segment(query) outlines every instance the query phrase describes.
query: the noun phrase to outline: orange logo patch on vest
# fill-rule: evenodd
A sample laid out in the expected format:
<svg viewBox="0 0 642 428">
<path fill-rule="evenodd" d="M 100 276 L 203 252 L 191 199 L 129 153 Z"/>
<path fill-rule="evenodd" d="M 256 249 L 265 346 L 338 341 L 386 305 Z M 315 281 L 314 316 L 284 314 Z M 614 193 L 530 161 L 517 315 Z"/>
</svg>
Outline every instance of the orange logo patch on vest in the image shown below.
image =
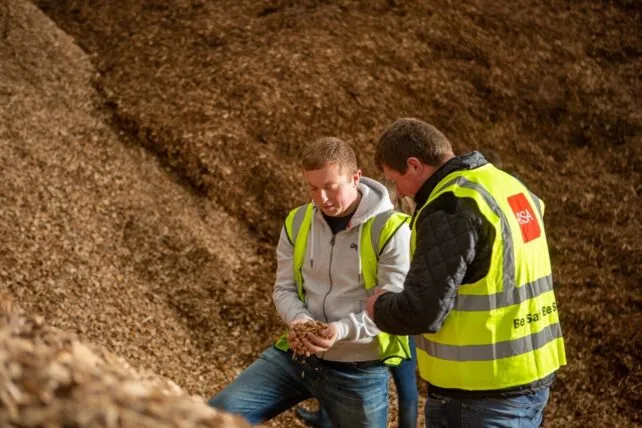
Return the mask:
<svg viewBox="0 0 642 428">
<path fill-rule="evenodd" d="M 537 238 L 541 235 L 541 228 L 530 204 L 523 193 L 519 193 L 508 198 L 508 202 L 512 209 L 520 226 L 523 239 L 525 243 L 533 240 Z"/>
</svg>

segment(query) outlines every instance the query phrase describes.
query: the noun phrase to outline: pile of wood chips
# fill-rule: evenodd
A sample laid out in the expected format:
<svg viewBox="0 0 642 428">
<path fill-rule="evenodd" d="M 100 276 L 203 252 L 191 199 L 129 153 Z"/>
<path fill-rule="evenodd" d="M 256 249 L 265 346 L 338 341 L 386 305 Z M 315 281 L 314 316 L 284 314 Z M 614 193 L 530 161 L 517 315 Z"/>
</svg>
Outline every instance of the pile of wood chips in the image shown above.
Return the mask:
<svg viewBox="0 0 642 428">
<path fill-rule="evenodd" d="M 151 373 L 136 371 L 122 359 L 101 348 L 82 344 L 74 334 L 61 331 L 45 324 L 42 317 L 25 315 L 6 295 L 0 295 L 0 426 L 43 427 L 178 427 L 214 427 L 237 428 L 250 426 L 242 418 L 218 412 L 206 405 L 200 398 L 188 396 L 173 382 Z"/>
</svg>

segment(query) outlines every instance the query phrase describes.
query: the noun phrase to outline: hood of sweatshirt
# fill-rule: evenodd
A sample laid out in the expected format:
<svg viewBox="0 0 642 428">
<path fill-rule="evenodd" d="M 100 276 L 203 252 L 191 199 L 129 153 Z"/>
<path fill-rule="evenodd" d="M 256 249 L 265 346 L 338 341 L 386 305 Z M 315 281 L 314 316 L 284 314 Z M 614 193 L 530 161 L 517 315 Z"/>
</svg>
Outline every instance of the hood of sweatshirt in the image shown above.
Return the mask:
<svg viewBox="0 0 642 428">
<path fill-rule="evenodd" d="M 372 217 L 380 213 L 393 209 L 393 205 L 390 199 L 388 191 L 384 185 L 374 180 L 367 177 L 362 177 L 359 182 L 358 189 L 362 196 L 361 200 L 351 220 L 349 227 L 354 227 L 364 223 Z"/>
</svg>

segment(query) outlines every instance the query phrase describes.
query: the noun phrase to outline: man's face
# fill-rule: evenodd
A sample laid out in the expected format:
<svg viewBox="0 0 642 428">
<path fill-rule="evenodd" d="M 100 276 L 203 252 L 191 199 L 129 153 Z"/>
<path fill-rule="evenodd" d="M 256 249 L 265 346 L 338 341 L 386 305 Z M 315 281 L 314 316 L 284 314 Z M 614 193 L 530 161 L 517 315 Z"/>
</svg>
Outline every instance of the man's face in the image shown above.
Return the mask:
<svg viewBox="0 0 642 428">
<path fill-rule="evenodd" d="M 418 176 L 417 170 L 413 166 L 409 166 L 405 173 L 403 174 L 396 170 L 391 168 L 384 164 L 383 167 L 383 172 L 386 179 L 395 185 L 395 189 L 398 197 L 402 198 L 405 197 L 409 197 L 414 198 L 415 194 L 420 188 L 422 183 Z"/>
<path fill-rule="evenodd" d="M 334 217 L 340 217 L 349 214 L 351 209 L 358 200 L 358 194 L 357 187 L 361 174 L 360 170 L 353 174 L 341 171 L 340 167 L 335 163 L 329 163 L 320 169 L 316 170 L 304 171 L 303 176 L 312 200 L 321 210 L 324 214 Z"/>
</svg>

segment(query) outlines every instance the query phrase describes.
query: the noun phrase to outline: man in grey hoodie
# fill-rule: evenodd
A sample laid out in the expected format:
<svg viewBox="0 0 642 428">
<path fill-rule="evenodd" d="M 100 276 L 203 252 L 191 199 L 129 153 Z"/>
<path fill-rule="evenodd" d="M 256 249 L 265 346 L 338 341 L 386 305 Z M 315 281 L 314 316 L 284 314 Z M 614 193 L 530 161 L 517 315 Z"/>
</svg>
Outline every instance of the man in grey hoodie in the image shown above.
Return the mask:
<svg viewBox="0 0 642 428">
<path fill-rule="evenodd" d="M 312 202 L 291 212 L 283 227 L 276 252 L 278 264 L 273 299 L 279 315 L 291 329 L 297 324 L 318 320 L 328 325 L 319 335 L 310 334 L 295 345 L 297 354 L 311 354 L 303 362 L 296 358 L 285 337 L 267 350 L 229 385 L 208 402 L 213 407 L 244 416 L 250 423 L 260 423 L 270 419 L 308 398 L 315 397 L 326 411 L 335 427 L 387 427 L 388 373 L 384 360 L 393 354 L 382 352 L 382 344 L 388 341 L 366 313 L 364 301 L 376 292 L 400 292 L 409 264 L 410 229 L 404 218 L 394 212 L 387 190 L 382 184 L 361 175 L 354 153 L 348 144 L 339 139 L 330 137 L 318 140 L 306 146 L 302 154 L 303 174 Z M 380 243 L 373 253 L 374 263 L 361 253 L 376 229 L 385 235 L 375 241 Z M 303 232 L 305 245 L 300 245 Z"/>
</svg>

